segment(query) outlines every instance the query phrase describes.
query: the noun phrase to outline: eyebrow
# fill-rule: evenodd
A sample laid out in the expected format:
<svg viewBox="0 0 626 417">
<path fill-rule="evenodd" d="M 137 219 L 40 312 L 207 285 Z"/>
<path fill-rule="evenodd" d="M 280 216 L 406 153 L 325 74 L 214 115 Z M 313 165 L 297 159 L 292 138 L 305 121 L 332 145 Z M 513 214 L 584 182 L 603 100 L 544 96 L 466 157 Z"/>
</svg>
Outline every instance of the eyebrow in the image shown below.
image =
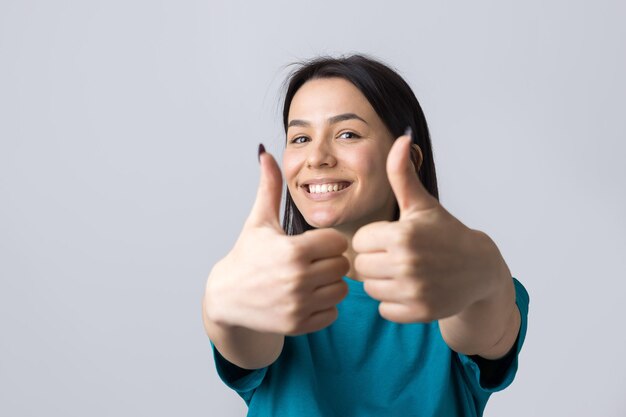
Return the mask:
<svg viewBox="0 0 626 417">
<path fill-rule="evenodd" d="M 353 119 L 359 120 L 366 124 L 369 124 L 365 120 L 356 114 L 352 113 L 346 113 L 340 114 L 329 118 L 328 123 L 332 125 L 339 122 L 349 120 L 355 120 Z M 307 121 L 298 119 L 294 119 L 289 122 L 287 127 L 298 126 L 307 127 L 311 125 L 311 123 Z"/>
</svg>

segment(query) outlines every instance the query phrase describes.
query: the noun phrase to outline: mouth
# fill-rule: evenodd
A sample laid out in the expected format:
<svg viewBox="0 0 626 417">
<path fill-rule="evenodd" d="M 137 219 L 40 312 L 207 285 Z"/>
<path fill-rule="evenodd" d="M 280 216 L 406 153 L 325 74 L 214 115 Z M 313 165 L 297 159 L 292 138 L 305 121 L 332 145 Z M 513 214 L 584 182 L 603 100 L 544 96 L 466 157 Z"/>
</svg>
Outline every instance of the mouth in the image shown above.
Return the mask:
<svg viewBox="0 0 626 417">
<path fill-rule="evenodd" d="M 330 182 L 316 183 L 306 183 L 300 186 L 308 194 L 317 196 L 328 195 L 341 192 L 352 185 L 352 183 L 347 181 L 328 181 Z"/>
</svg>

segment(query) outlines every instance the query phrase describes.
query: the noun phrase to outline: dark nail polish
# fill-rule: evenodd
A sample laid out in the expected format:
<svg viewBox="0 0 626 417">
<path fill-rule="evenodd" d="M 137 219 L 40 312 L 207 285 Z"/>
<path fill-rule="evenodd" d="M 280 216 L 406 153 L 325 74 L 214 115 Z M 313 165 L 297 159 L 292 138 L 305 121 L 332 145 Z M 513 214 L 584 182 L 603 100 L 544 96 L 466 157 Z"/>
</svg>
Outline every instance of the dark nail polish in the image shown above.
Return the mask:
<svg viewBox="0 0 626 417">
<path fill-rule="evenodd" d="M 413 140 L 412 131 L 412 130 L 411 126 L 408 126 L 405 131 L 404 135 L 408 135 L 411 139 L 412 140 Z"/>
<path fill-rule="evenodd" d="M 258 149 L 258 160 L 260 163 L 260 157 L 262 153 L 265 153 L 265 148 L 263 144 L 261 143 L 260 142 Z"/>
</svg>

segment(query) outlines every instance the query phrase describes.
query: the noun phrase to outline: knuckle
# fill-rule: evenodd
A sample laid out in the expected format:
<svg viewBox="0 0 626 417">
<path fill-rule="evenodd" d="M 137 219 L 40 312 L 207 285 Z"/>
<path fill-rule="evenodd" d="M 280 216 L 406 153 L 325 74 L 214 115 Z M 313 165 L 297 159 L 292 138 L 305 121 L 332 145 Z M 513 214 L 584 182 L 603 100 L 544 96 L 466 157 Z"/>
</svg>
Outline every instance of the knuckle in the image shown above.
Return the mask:
<svg viewBox="0 0 626 417">
<path fill-rule="evenodd" d="M 431 322 L 436 320 L 437 318 L 436 314 L 435 314 L 434 310 L 429 308 L 430 309 L 425 310 L 421 319 L 422 322 Z"/>
<path fill-rule="evenodd" d="M 412 283 L 414 284 L 410 286 L 410 290 L 408 292 L 411 300 L 416 301 L 421 301 L 423 298 L 422 286 L 418 283 Z"/>
<path fill-rule="evenodd" d="M 305 283 L 307 279 L 307 271 L 301 263 L 297 262 L 290 262 L 285 271 L 282 279 L 285 291 L 288 295 L 294 294 L 301 290 L 303 283 Z"/>
<path fill-rule="evenodd" d="M 411 261 L 405 261 L 399 263 L 398 272 L 401 277 L 411 277 L 415 275 L 415 270 L 414 266 Z"/>
<path fill-rule="evenodd" d="M 299 312 L 299 307 L 292 305 L 288 309 L 286 316 L 283 322 L 283 332 L 287 334 L 291 334 L 297 332 L 302 326 L 302 318 Z"/>
<path fill-rule="evenodd" d="M 400 265 L 400 273 L 409 276 L 414 276 L 418 274 L 420 269 L 424 266 L 425 258 L 423 252 L 418 252 L 411 250 L 407 250 L 405 251 L 398 251 L 394 260 L 395 264 Z"/>
<path fill-rule="evenodd" d="M 404 256 L 400 258 L 397 262 L 398 266 L 398 272 L 400 276 L 407 277 L 415 277 L 417 270 L 417 265 L 418 263 L 416 257 L 412 255 Z"/>
<path fill-rule="evenodd" d="M 420 302 L 416 307 L 416 314 L 420 322 L 430 322 L 436 320 L 436 312 L 435 307 L 432 303 L 424 302 Z"/>
<path fill-rule="evenodd" d="M 396 228 L 395 232 L 392 239 L 393 244 L 399 247 L 404 247 L 408 246 L 412 243 L 413 237 L 412 229 L 407 227 L 400 228 Z"/>
<path fill-rule="evenodd" d="M 299 319 L 302 314 L 303 310 L 303 305 L 302 298 L 297 292 L 289 297 L 290 298 L 285 307 L 285 314 L 289 320 L 295 320 Z"/>
<path fill-rule="evenodd" d="M 345 273 L 345 272 L 349 271 L 350 267 L 350 262 L 345 256 L 341 256 L 338 261 L 338 268 L 341 272 Z"/>
<path fill-rule="evenodd" d="M 296 284 L 304 278 L 305 273 L 304 269 L 299 266 L 299 265 L 294 263 L 290 263 L 285 272 L 284 277 L 287 286 L 290 290 L 294 290 L 297 286 Z"/>
<path fill-rule="evenodd" d="M 410 292 L 412 296 L 412 299 L 422 304 L 428 303 L 431 297 L 430 296 L 432 289 L 432 284 L 424 280 L 417 280 L 412 283 Z"/>
</svg>

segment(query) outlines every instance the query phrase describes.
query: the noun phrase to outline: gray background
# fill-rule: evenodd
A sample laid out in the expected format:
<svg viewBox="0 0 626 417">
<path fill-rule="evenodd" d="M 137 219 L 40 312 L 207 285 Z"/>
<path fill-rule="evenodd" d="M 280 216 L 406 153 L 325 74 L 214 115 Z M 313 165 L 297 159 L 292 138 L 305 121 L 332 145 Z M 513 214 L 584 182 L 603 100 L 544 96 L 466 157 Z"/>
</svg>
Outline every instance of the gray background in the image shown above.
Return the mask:
<svg viewBox="0 0 626 417">
<path fill-rule="evenodd" d="M 467 225 L 485 231 L 497 242 L 514 275 L 522 281 L 531 295 L 530 326 L 514 385 L 491 398 L 486 416 L 626 416 L 626 371 L 623 303 L 626 253 L 625 224 L 626 5 L 619 1 L 328 2 L 126 1 L 0 1 L 0 416 L 108 416 L 129 415 L 244 416 L 245 403 L 219 381 L 201 321 L 200 301 L 209 269 L 232 246 L 251 207 L 258 181 L 257 144 L 262 140 L 273 154 L 282 155 L 282 139 L 277 101 L 286 63 L 318 55 L 358 51 L 374 55 L 396 67 L 416 91 L 430 124 L 443 206 Z"/>
</svg>

